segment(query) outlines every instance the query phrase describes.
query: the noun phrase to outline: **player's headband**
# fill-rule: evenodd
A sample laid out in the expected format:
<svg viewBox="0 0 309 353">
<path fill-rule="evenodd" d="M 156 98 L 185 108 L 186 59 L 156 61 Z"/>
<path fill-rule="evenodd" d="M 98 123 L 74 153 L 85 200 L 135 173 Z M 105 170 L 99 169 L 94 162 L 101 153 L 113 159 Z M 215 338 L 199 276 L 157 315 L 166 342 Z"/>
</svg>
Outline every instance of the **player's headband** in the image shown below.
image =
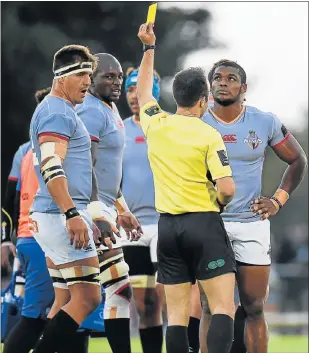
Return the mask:
<svg viewBox="0 0 309 353">
<path fill-rule="evenodd" d="M 138 69 L 134 69 L 134 70 L 128 73 L 126 78 L 125 85 L 125 92 L 128 92 L 129 87 L 132 86 L 136 86 L 137 83 Z M 154 73 L 153 88 L 152 94 L 155 99 L 158 100 L 159 100 L 160 94 L 160 83 L 159 85 L 160 77 L 159 78 L 158 74 Z"/>
<path fill-rule="evenodd" d="M 74 74 L 82 72 L 86 72 L 93 73 L 93 63 L 89 62 L 77 62 L 77 63 L 63 67 L 54 71 L 54 79 L 58 79 L 59 78 L 68 76 Z"/>
</svg>

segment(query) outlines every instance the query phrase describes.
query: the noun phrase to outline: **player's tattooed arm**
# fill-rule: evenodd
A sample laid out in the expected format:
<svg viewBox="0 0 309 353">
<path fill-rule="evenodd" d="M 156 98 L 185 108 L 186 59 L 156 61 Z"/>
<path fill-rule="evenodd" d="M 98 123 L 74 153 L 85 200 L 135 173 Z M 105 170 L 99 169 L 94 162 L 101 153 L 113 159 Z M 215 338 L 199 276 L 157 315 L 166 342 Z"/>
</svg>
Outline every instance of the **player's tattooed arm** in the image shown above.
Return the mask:
<svg viewBox="0 0 309 353">
<path fill-rule="evenodd" d="M 261 219 L 265 219 L 275 215 L 283 206 L 288 201 L 289 197 L 302 181 L 307 169 L 307 157 L 304 151 L 296 139 L 291 135 L 283 142 L 272 147 L 277 156 L 283 161 L 287 163 L 288 166 L 284 173 L 280 184 L 276 192 L 271 198 L 263 197 L 252 202 L 253 203 L 252 210 L 257 214 L 262 214 Z"/>
</svg>

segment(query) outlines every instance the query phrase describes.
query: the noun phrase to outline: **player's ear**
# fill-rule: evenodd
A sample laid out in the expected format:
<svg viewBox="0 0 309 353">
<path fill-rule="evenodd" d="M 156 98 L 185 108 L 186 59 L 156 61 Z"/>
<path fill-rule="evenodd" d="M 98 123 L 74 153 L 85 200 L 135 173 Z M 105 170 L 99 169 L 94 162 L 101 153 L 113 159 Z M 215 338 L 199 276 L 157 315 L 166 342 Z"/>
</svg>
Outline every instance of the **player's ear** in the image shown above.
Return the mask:
<svg viewBox="0 0 309 353">
<path fill-rule="evenodd" d="M 205 105 L 206 104 L 207 104 L 206 98 L 204 95 L 203 97 L 201 97 L 200 102 L 200 106 L 202 109 Z"/>
<path fill-rule="evenodd" d="M 243 83 L 241 87 L 241 94 L 245 94 L 247 91 L 247 84 Z"/>
</svg>

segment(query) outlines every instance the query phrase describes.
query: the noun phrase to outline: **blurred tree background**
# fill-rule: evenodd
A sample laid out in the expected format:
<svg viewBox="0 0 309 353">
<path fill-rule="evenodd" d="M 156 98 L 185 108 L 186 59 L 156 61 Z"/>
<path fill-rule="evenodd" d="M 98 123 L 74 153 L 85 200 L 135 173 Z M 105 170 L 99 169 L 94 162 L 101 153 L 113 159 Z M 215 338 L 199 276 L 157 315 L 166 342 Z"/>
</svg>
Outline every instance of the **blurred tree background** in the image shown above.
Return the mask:
<svg viewBox="0 0 309 353">
<path fill-rule="evenodd" d="M 34 91 L 52 85 L 52 64 L 53 54 L 61 47 L 68 44 L 79 44 L 86 45 L 94 52 L 107 52 L 116 56 L 123 66 L 124 73 L 129 66 L 139 65 L 142 55 L 141 45 L 137 37 L 137 32 L 141 23 L 145 21 L 149 2 L 26 2 L 1 2 L 2 44 L 2 114 L 1 189 L 3 193 L 13 156 L 20 144 L 28 140 L 28 126 L 35 107 Z M 174 104 L 168 91 L 170 79 L 181 68 L 185 56 L 196 50 L 225 45 L 217 42 L 209 34 L 210 13 L 202 9 L 187 11 L 175 8 L 163 11 L 159 6 L 155 28 L 157 44 L 155 67 L 162 77 L 162 93 L 160 102 L 163 108 L 173 112 Z M 308 224 L 308 175 L 281 213 L 272 222 L 272 228 L 278 239 L 290 230 L 290 225 Z M 270 150 L 267 155 L 263 178 L 265 195 L 271 195 L 277 187 L 286 166 Z M 302 131 L 294 134 L 308 153 L 308 126 L 304 126 Z M 130 113 L 123 93 L 118 105 L 121 116 L 126 119 Z"/>
</svg>

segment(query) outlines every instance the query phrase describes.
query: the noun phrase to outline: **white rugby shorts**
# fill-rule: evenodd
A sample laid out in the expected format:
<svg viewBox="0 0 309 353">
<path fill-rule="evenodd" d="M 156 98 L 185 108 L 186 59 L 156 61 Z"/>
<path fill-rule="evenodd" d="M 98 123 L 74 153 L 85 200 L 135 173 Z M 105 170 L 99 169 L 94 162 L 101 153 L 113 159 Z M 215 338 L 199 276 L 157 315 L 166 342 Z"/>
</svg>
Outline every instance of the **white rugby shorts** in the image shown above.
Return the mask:
<svg viewBox="0 0 309 353">
<path fill-rule="evenodd" d="M 142 226 L 143 234 L 141 238 L 137 241 L 133 241 L 131 242 L 125 238 L 122 239 L 122 246 L 140 246 L 149 247 L 150 249 L 151 262 L 155 263 L 157 262 L 157 253 L 158 231 L 158 224 L 152 224 L 150 225 L 140 225 Z"/>
<path fill-rule="evenodd" d="M 268 219 L 245 223 L 239 222 L 224 222 L 225 228 L 233 248 L 236 260 L 237 261 L 253 265 L 271 265 L 271 252 L 270 229 L 270 222 Z"/>
<path fill-rule="evenodd" d="M 33 235 L 45 254 L 45 256 L 50 258 L 55 265 L 59 265 L 69 263 L 74 261 L 97 256 L 97 254 L 93 238 L 93 233 L 91 227 L 92 222 L 87 210 L 79 210 L 80 215 L 88 227 L 89 243 L 88 247 L 85 249 L 75 249 L 75 245 L 70 245 L 70 241 L 68 232 L 66 228 L 66 218 L 64 214 L 56 214 L 35 212 L 30 215 L 29 223 L 32 223 Z"/>
</svg>

